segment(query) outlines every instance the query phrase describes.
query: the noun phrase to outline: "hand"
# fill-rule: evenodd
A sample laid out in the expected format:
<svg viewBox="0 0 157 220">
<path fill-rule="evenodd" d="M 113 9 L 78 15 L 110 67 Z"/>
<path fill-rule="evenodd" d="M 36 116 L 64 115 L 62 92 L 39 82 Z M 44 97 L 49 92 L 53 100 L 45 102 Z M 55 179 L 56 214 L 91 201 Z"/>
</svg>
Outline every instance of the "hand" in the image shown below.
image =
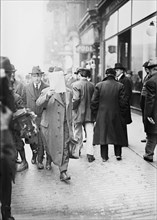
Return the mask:
<svg viewBox="0 0 157 220">
<path fill-rule="evenodd" d="M 155 123 L 152 117 L 147 117 L 148 121 L 152 124 L 156 124 Z"/>
<path fill-rule="evenodd" d="M 53 95 L 55 91 L 53 89 L 49 89 L 47 93 L 47 95 L 49 98 Z"/>
</svg>

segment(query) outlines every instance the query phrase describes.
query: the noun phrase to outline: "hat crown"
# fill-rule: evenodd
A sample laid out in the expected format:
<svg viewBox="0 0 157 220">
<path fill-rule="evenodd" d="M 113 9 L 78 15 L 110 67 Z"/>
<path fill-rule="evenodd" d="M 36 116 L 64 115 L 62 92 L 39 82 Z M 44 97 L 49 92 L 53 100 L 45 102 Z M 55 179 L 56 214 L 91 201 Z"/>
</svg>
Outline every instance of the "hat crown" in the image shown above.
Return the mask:
<svg viewBox="0 0 157 220">
<path fill-rule="evenodd" d="M 39 66 L 34 66 L 32 69 L 32 74 L 42 74 L 43 73 L 40 68 Z"/>
<path fill-rule="evenodd" d="M 116 74 L 115 70 L 112 68 L 110 68 L 106 70 L 106 75 L 111 75 L 115 76 Z"/>
<path fill-rule="evenodd" d="M 12 72 L 12 67 L 9 59 L 6 57 L 1 56 L 0 59 L 0 69 L 4 69 L 6 73 L 7 72 Z"/>
<path fill-rule="evenodd" d="M 153 58 L 148 61 L 147 68 L 153 67 L 157 66 L 157 57 L 156 57 L 154 58 Z"/>
<path fill-rule="evenodd" d="M 115 65 L 114 69 L 125 69 L 122 65 L 121 63 L 115 63 Z"/>
</svg>

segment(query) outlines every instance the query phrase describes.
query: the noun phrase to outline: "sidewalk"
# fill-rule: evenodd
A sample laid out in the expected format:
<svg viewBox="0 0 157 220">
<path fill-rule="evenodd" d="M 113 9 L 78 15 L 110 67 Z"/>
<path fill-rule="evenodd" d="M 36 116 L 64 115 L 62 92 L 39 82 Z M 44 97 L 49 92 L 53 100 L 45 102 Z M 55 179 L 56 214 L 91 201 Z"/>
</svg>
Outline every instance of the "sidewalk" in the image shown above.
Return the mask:
<svg viewBox="0 0 157 220">
<path fill-rule="evenodd" d="M 145 132 L 144 131 L 144 127 L 142 121 L 142 116 L 139 115 L 135 113 L 132 113 L 132 120 L 133 122 L 129 125 L 128 126 L 128 134 L 129 144 L 129 148 L 133 151 L 138 155 L 143 158 L 143 156 L 145 152 L 145 147 L 146 143 L 141 143 L 141 140 L 145 138 L 146 136 Z M 154 162 L 150 164 L 156 168 L 157 168 L 157 147 L 156 147 L 154 155 Z"/>
<path fill-rule="evenodd" d="M 12 213 L 16 220 L 157 220 L 156 195 L 157 184 L 156 173 L 156 165 L 157 161 L 154 157 L 154 163 L 149 163 L 143 160 L 144 144 L 139 141 L 145 137 L 140 115 L 132 114 L 133 122 L 128 126 L 129 142 L 129 147 L 123 147 L 123 157 L 122 161 L 117 161 L 114 155 L 113 146 L 109 147 L 109 159 L 107 162 L 103 163 L 100 156 L 100 146 L 95 146 L 94 150 L 96 160 L 92 163 L 87 162 L 85 147 L 83 148 L 81 158 L 77 160 L 73 159 L 70 160 L 68 172 L 71 176 L 71 180 L 69 184 L 59 181 L 59 171 L 57 167 L 52 164 L 52 171 L 42 170 L 38 170 L 36 166 L 30 163 L 31 157 L 30 147 L 26 144 L 26 154 L 29 165 L 29 169 L 16 175 L 16 182 L 13 186 L 12 203 Z"/>
</svg>

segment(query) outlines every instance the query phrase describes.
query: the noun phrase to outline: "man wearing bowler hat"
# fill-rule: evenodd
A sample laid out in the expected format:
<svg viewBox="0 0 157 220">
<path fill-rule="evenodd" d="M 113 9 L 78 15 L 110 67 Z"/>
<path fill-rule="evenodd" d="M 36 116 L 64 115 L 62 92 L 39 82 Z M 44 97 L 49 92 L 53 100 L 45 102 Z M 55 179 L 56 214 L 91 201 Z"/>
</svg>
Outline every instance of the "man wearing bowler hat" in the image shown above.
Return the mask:
<svg viewBox="0 0 157 220">
<path fill-rule="evenodd" d="M 126 100 L 128 105 L 128 112 L 127 110 L 125 118 L 126 124 L 130 124 L 132 122 L 131 113 L 130 105 L 131 103 L 132 90 L 132 86 L 131 82 L 129 78 L 125 76 L 125 69 L 121 63 L 116 63 L 114 68 L 116 72 L 116 77 L 118 81 L 124 85 L 125 93 Z"/>
<path fill-rule="evenodd" d="M 145 161 L 153 162 L 153 157 L 155 148 L 157 144 L 157 57 L 153 59 L 148 60 L 147 68 L 149 69 L 149 78 L 146 82 L 145 86 L 146 90 L 145 104 L 144 109 L 144 123 L 145 131 L 147 136 L 147 140 L 145 148 L 145 153 L 143 157 Z"/>
<path fill-rule="evenodd" d="M 32 68 L 32 72 L 30 73 L 31 77 L 31 81 L 26 87 L 26 106 L 32 110 L 37 116 L 36 120 L 38 128 L 39 128 L 38 139 L 37 143 L 30 144 L 30 145 L 32 152 L 32 161 L 31 159 L 32 164 L 36 164 L 36 161 L 38 169 L 43 169 L 44 167 L 42 161 L 43 163 L 44 148 L 42 139 L 40 131 L 40 125 L 41 117 L 43 109 L 43 106 L 38 106 L 36 105 L 36 101 L 40 95 L 41 91 L 45 88 L 49 86 L 43 82 L 42 79 L 42 74 L 45 72 L 42 72 L 39 66 L 35 66 Z M 38 163 L 37 161 L 38 160 Z"/>
</svg>

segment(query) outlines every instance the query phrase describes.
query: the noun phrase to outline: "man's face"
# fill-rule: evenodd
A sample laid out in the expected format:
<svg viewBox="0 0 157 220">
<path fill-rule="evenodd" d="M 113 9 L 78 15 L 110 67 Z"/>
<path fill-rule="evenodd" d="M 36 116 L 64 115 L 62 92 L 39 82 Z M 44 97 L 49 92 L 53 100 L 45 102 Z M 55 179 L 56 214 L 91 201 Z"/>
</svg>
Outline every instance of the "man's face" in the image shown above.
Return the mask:
<svg viewBox="0 0 157 220">
<path fill-rule="evenodd" d="M 31 77 L 32 82 L 36 84 L 39 84 L 41 81 L 42 75 L 40 74 L 33 74 Z"/>
<path fill-rule="evenodd" d="M 119 69 L 114 70 L 116 71 L 116 77 L 121 76 L 119 75 L 123 73 L 123 70 Z"/>
</svg>

